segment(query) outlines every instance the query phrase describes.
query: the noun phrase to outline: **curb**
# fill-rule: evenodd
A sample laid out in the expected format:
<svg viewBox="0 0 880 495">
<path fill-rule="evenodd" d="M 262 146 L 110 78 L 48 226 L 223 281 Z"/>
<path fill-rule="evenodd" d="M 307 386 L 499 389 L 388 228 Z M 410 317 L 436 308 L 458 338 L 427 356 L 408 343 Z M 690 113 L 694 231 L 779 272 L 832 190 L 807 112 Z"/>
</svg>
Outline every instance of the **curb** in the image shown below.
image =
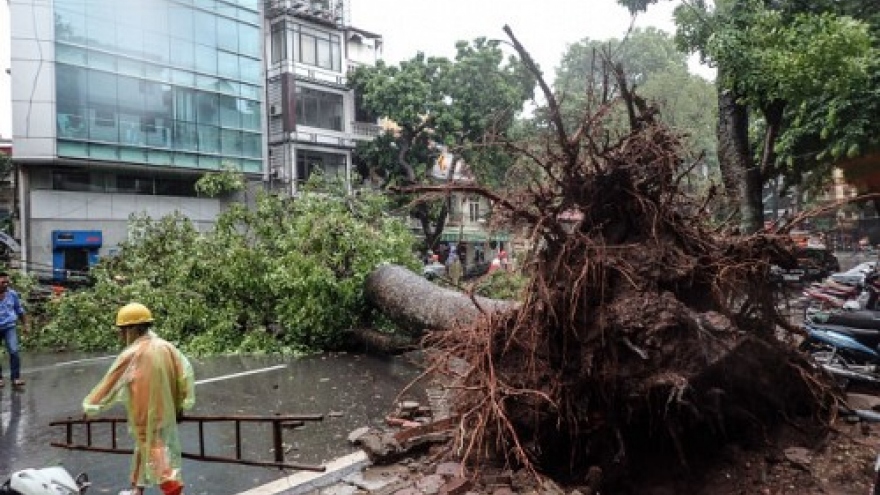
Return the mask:
<svg viewBox="0 0 880 495">
<path fill-rule="evenodd" d="M 238 495 L 303 495 L 338 482 L 343 478 L 361 470 L 370 463 L 365 452 L 359 451 L 354 453 L 338 458 L 326 464 L 327 471 L 323 472 L 300 472 L 292 475 L 237 494 Z"/>
</svg>

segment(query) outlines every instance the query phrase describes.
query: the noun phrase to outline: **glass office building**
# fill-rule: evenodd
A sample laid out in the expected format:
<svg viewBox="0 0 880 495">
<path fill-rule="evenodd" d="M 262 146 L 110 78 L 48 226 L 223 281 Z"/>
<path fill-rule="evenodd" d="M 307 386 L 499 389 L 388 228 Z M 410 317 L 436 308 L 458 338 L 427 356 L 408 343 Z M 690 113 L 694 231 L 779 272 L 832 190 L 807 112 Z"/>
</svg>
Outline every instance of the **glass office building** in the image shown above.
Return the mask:
<svg viewBox="0 0 880 495">
<path fill-rule="evenodd" d="M 80 272 L 99 257 L 112 254 L 129 236 L 130 215 L 146 214 L 153 218 L 182 213 L 201 229 L 208 229 L 232 198 L 200 196 L 193 185 L 205 172 L 227 167 L 243 170 L 250 179 L 264 179 L 267 143 L 263 140 L 265 88 L 263 60 L 263 0 L 9 0 L 10 14 L 13 137 L 18 199 L 15 236 L 21 240 L 20 262 L 30 270 L 51 270 L 52 275 Z"/>
<path fill-rule="evenodd" d="M 262 173 L 262 98 L 261 41 L 259 0 L 54 0 L 56 123 L 57 157 L 98 161 L 209 170 L 230 166 L 248 173 Z"/>
</svg>

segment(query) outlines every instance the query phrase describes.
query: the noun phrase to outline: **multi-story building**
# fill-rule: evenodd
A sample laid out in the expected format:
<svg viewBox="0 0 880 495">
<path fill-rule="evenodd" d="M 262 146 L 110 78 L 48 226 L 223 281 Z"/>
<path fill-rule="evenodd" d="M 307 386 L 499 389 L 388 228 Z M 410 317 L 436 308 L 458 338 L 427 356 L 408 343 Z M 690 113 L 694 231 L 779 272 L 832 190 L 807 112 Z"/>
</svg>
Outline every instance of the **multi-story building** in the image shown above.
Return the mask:
<svg viewBox="0 0 880 495">
<path fill-rule="evenodd" d="M 128 217 L 141 211 L 155 218 L 178 210 L 201 226 L 212 222 L 223 206 L 218 199 L 197 197 L 193 183 L 207 171 L 228 167 L 238 168 L 255 180 L 265 176 L 263 38 L 260 0 L 11 0 L 12 80 L 14 159 L 18 168 L 22 261 L 32 268 L 52 268 L 56 273 L 84 268 L 127 237 Z"/>
<path fill-rule="evenodd" d="M 450 195 L 448 214 L 444 228 L 438 241 L 448 247 L 455 246 L 462 261 L 466 268 L 472 265 L 488 262 L 501 251 L 512 252 L 511 237 L 509 232 L 492 227 L 490 220 L 493 206 L 487 198 L 478 195 L 455 192 Z M 431 178 L 436 181 L 444 182 L 451 179 L 458 183 L 475 183 L 474 175 L 464 160 L 450 153 L 445 146 L 438 146 L 438 156 L 433 165 L 431 172 Z M 454 166 L 453 175 L 449 176 L 450 166 Z"/>
<path fill-rule="evenodd" d="M 3 248 L 12 243 L 17 250 L 18 244 L 9 236 L 12 232 L 12 216 L 15 206 L 14 184 L 12 180 L 13 176 L 11 164 L 12 148 L 12 139 L 0 135 L 0 259 L 3 259 L 5 252 L 9 250 Z"/>
<path fill-rule="evenodd" d="M 267 83 L 269 181 L 273 189 L 295 194 L 298 185 L 318 170 L 327 177 L 341 179 L 351 187 L 353 151 L 358 140 L 372 139 L 381 131 L 374 116 L 364 115 L 356 103 L 356 95 L 346 87 L 346 75 L 349 70 L 363 64 L 374 65 L 381 54 L 382 37 L 350 26 L 346 5 L 342 0 L 267 0 L 265 7 L 265 42 L 268 48 Z"/>
</svg>

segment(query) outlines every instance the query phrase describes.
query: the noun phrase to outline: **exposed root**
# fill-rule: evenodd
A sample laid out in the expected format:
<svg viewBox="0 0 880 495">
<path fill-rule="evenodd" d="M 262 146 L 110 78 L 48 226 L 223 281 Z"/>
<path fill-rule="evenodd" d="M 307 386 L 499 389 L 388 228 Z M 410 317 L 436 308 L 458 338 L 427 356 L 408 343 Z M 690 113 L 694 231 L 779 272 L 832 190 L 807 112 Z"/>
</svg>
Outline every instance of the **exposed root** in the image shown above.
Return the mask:
<svg viewBox="0 0 880 495">
<path fill-rule="evenodd" d="M 835 392 L 822 375 L 774 334 L 781 323 L 769 274 L 771 264 L 791 264 L 791 246 L 786 238 L 772 235 L 726 236 L 713 229 L 706 205 L 682 193 L 680 175 L 685 168 L 680 137 L 656 121 L 656 112 L 635 100 L 629 88 L 617 87 L 622 98 L 605 101 L 592 112 L 586 113 L 575 134 L 567 135 L 553 94 L 542 84 L 551 112 L 547 137 L 538 147 L 517 143 L 510 149 L 522 151 L 518 176 L 535 179 L 504 197 L 472 185 L 411 188 L 411 192 L 459 189 L 497 199 L 497 218 L 512 226 L 528 225 L 535 254 L 526 270 L 531 277 L 524 301 L 516 311 L 484 315 L 475 325 L 431 335 L 432 371 L 445 375 L 454 390 L 454 411 L 461 419 L 455 439 L 455 454 L 475 464 L 497 462 L 564 479 L 583 479 L 590 467 L 599 470 L 608 486 L 635 473 L 640 464 L 674 458 L 679 466 L 691 466 L 727 442 L 762 443 L 776 426 L 793 417 L 808 417 L 819 431 L 834 416 Z M 622 103 L 633 125 L 623 130 L 613 121 Z M 524 59 L 530 60 L 515 38 L 509 33 Z"/>
</svg>

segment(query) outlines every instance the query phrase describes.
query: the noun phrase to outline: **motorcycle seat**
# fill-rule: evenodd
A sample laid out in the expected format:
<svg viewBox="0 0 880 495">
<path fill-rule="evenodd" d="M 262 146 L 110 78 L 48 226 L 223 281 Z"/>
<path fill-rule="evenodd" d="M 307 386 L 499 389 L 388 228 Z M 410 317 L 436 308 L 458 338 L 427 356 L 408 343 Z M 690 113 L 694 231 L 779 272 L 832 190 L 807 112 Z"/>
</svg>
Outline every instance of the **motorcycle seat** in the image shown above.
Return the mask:
<svg viewBox="0 0 880 495">
<path fill-rule="evenodd" d="M 829 314 L 826 320 L 822 322 L 823 324 L 840 326 L 854 328 L 871 329 L 880 330 L 880 313 L 869 310 L 860 310 L 856 311 L 847 311 Z"/>
<path fill-rule="evenodd" d="M 880 338 L 880 329 L 862 328 L 857 328 L 838 325 L 816 325 L 814 324 L 810 326 L 817 330 L 832 331 L 858 338 Z"/>
</svg>

